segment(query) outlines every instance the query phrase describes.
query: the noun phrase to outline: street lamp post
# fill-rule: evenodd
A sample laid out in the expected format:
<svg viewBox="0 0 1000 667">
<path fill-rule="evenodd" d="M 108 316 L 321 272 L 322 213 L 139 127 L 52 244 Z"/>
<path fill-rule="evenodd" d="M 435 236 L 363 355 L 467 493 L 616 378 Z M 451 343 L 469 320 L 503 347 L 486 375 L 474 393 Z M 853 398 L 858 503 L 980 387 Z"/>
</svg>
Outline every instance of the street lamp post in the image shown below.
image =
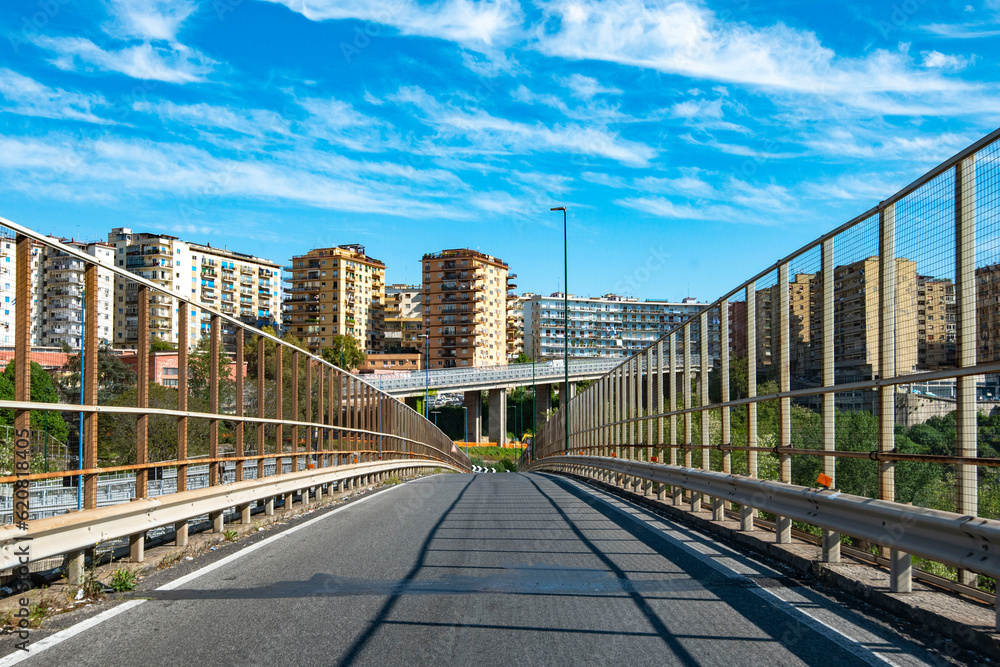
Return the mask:
<svg viewBox="0 0 1000 667">
<path fill-rule="evenodd" d="M 569 440 L 569 382 L 568 361 L 569 357 L 568 350 L 569 331 L 568 302 L 568 258 L 567 235 L 567 207 L 552 207 L 550 211 L 562 211 L 564 215 L 564 386 L 563 397 L 560 401 L 562 405 L 564 414 L 565 433 L 564 450 L 568 452 Z"/>
</svg>

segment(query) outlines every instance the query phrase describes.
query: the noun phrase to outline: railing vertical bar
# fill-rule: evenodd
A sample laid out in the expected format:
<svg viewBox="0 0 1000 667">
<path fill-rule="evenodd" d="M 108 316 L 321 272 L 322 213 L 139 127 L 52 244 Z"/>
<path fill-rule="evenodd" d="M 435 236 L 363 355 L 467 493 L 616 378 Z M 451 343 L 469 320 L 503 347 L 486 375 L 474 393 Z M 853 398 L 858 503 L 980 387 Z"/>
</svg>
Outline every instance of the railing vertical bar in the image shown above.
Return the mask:
<svg viewBox="0 0 1000 667">
<path fill-rule="evenodd" d="M 236 331 L 236 344 L 234 365 L 235 387 L 235 413 L 237 417 L 244 417 L 244 377 L 243 373 L 244 363 L 244 335 L 242 331 Z M 235 456 L 240 458 L 236 464 L 235 481 L 242 481 L 244 477 L 244 462 L 241 458 L 245 455 L 244 440 L 245 425 L 242 419 L 237 419 L 235 427 Z"/>
<path fill-rule="evenodd" d="M 285 419 L 284 398 L 284 370 L 283 366 L 284 344 L 278 343 L 275 346 L 274 370 L 275 384 L 275 418 L 281 420 Z M 283 470 L 283 456 L 284 451 L 283 430 L 283 424 L 279 423 L 275 425 L 275 474 L 280 475 Z"/>
<path fill-rule="evenodd" d="M 188 385 L 189 311 L 190 305 L 183 301 L 178 300 L 178 330 L 177 339 L 178 361 L 177 373 L 178 383 L 178 410 L 185 412 L 188 408 Z M 188 419 L 185 415 L 177 418 L 177 459 L 181 462 L 177 467 L 177 491 L 187 490 L 188 428 Z"/>
<path fill-rule="evenodd" d="M 291 390 L 290 395 L 292 419 L 298 421 L 300 418 L 299 375 L 300 355 L 298 348 L 292 348 L 291 357 Z M 300 464 L 300 457 L 295 455 L 300 451 L 299 446 L 299 427 L 296 423 L 291 426 L 291 451 L 294 455 L 290 457 L 293 472 L 299 470 Z"/>
<path fill-rule="evenodd" d="M 757 396 L 757 364 L 756 351 L 757 343 L 756 320 L 756 283 L 752 281 L 745 288 L 747 344 L 746 354 L 747 372 L 747 393 L 749 399 Z M 749 449 L 746 453 L 747 459 L 747 473 L 749 477 L 754 478 L 758 477 L 757 452 L 753 449 L 757 447 L 757 403 L 752 401 L 747 404 L 747 445 Z M 757 515 L 757 508 L 744 505 L 741 509 L 741 530 L 751 532 L 754 528 L 754 520 Z"/>
<path fill-rule="evenodd" d="M 782 263 L 778 270 L 778 361 L 779 391 L 786 392 L 790 390 L 790 328 L 789 305 L 789 263 Z M 782 448 L 791 446 L 791 399 L 787 397 L 779 398 L 779 444 Z M 791 520 L 786 517 L 776 516 L 776 542 L 788 544 L 791 540 Z M 791 455 L 782 453 L 779 457 L 779 481 L 791 484 Z M 774 320 L 772 316 L 772 332 L 774 328 Z"/>
<path fill-rule="evenodd" d="M 821 249 L 822 281 L 821 290 L 822 382 L 823 386 L 833 386 L 835 382 L 834 349 L 834 239 L 831 237 L 823 242 Z M 823 450 L 831 452 L 836 449 L 836 428 L 835 393 L 825 393 L 822 397 L 821 409 Z M 840 534 L 825 529 L 822 534 L 822 561 L 835 563 L 840 561 Z M 831 479 L 831 488 L 836 488 L 836 457 L 825 455 L 822 459 L 822 472 Z"/>
<path fill-rule="evenodd" d="M 149 287 L 140 284 L 138 288 L 137 339 L 137 408 L 148 408 L 149 372 Z M 137 444 L 136 451 L 136 465 L 148 465 L 148 413 L 141 413 L 136 419 Z M 143 468 L 136 471 L 135 484 L 135 497 L 140 499 L 146 498 L 148 493 L 147 482 L 149 478 L 149 468 Z"/>
<path fill-rule="evenodd" d="M 213 313 L 210 317 L 210 365 L 209 390 L 210 412 L 217 415 L 219 411 L 219 375 L 220 371 L 219 364 L 221 329 L 221 320 L 219 315 Z M 216 417 L 209 420 L 209 458 L 214 460 L 219 457 L 219 421 Z M 214 462 L 209 464 L 209 486 L 218 485 L 221 481 L 219 472 L 221 467 L 219 463 Z"/>
<path fill-rule="evenodd" d="M 977 364 L 976 263 L 977 205 L 976 157 L 972 155 L 958 163 L 955 170 L 956 324 L 956 360 L 958 368 L 968 368 Z M 970 375 L 957 378 L 956 395 L 956 423 L 957 455 L 965 457 L 978 457 L 977 432 L 976 377 Z M 978 516 L 978 471 L 976 466 L 961 464 L 956 466 L 956 511 L 967 516 Z M 958 580 L 963 584 L 974 585 L 977 576 L 968 570 L 958 570 Z"/>
<path fill-rule="evenodd" d="M 94 264 L 87 264 L 85 278 L 84 319 L 85 329 L 82 345 L 82 360 L 81 379 L 85 405 L 97 405 L 100 341 L 98 337 L 98 267 Z M 83 455 L 82 468 L 91 470 L 98 468 L 98 413 L 89 412 L 83 416 Z M 83 509 L 92 509 L 97 507 L 97 473 L 91 473 L 83 476 Z"/>
<path fill-rule="evenodd" d="M 266 339 L 262 336 L 256 336 L 257 360 L 257 417 L 266 418 Z M 259 422 L 256 426 L 257 455 L 266 455 L 266 425 Z M 264 467 L 264 459 L 259 459 L 257 475 L 260 479 L 265 476 Z"/>
</svg>

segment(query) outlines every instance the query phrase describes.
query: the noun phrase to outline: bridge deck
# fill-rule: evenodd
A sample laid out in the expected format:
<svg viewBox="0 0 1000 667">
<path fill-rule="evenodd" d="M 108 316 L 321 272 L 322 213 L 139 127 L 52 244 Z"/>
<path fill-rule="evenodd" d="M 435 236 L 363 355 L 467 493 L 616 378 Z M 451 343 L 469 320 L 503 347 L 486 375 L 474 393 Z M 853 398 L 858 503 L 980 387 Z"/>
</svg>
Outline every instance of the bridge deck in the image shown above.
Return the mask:
<svg viewBox="0 0 1000 667">
<path fill-rule="evenodd" d="M 538 474 L 445 475 L 422 479 L 379 493 L 341 511 L 320 513 L 310 524 L 250 551 L 173 588 L 139 591 L 142 603 L 32 657 L 26 664 L 50 665 L 251 664 L 445 664 L 449 665 L 586 664 L 788 665 L 933 664 L 941 659 L 888 626 L 796 583 L 781 572 L 614 498 L 585 491 L 578 483 Z"/>
</svg>

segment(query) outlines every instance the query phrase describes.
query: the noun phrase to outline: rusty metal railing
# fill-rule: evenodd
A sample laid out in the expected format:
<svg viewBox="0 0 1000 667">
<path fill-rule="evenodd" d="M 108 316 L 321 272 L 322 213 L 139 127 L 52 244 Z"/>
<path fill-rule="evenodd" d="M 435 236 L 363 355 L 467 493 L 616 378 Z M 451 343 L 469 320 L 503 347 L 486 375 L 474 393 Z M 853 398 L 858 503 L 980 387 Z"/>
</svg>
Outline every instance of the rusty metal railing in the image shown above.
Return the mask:
<svg viewBox="0 0 1000 667">
<path fill-rule="evenodd" d="M 406 405 L 354 375 L 282 339 L 199 302 L 57 240 L 0 217 L 0 225 L 12 232 L 14 245 L 14 400 L 0 400 L 0 410 L 12 410 L 15 436 L 11 468 L 0 472 L 0 486 L 14 489 L 14 524 L 19 534 L 30 536 L 33 524 L 29 500 L 31 484 L 58 478 L 79 489 L 80 509 L 85 513 L 97 508 L 97 478 L 114 473 L 134 473 L 134 499 L 147 499 L 150 478 L 159 478 L 164 469 L 176 469 L 176 492 L 185 492 L 188 466 L 208 464 L 208 487 L 220 486 L 223 466 L 235 466 L 235 482 L 243 482 L 246 463 L 277 459 L 274 482 L 283 478 L 281 461 L 291 462 L 292 473 L 384 461 L 431 463 L 458 470 L 470 470 L 468 458 L 435 426 Z M 69 260 L 82 262 L 82 314 L 82 338 L 79 405 L 63 396 L 56 402 L 33 401 L 30 358 L 32 321 L 39 316 L 38 298 L 48 297 L 44 266 L 33 266 L 32 250 L 43 247 L 55 250 Z M 126 405 L 120 400 L 101 402 L 100 359 L 107 353 L 98 337 L 99 270 L 137 287 L 136 383 L 134 404 Z M 42 427 L 32 422 L 32 413 L 79 415 L 80 462 L 75 466 L 47 472 L 35 470 L 29 438 L 17 436 Z M 160 389 L 149 381 L 151 309 L 165 306 L 174 309 L 178 329 L 176 391 Z M 187 342 L 191 312 L 200 312 L 208 327 L 207 377 L 193 410 L 192 357 Z M 99 429 L 102 419 L 136 430 L 132 446 L 117 449 L 113 458 L 102 454 L 101 444 L 122 434 Z M 234 374 L 221 367 L 228 359 L 222 355 L 222 329 L 235 336 L 229 358 Z M 247 345 L 254 346 L 256 363 L 243 374 Z M 256 475 L 265 476 L 265 465 L 255 465 Z M 0 540 L 14 539 L 8 531 Z M 151 388 L 158 398 L 151 402 Z"/>
</svg>

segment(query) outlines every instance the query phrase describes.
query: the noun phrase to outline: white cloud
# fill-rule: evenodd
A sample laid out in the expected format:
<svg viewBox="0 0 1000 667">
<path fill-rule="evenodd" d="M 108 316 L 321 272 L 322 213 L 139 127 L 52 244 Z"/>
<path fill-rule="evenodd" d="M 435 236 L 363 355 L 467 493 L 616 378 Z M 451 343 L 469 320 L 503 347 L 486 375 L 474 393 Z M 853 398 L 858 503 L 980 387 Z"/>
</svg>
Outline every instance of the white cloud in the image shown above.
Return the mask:
<svg viewBox="0 0 1000 667">
<path fill-rule="evenodd" d="M 922 65 L 926 68 L 959 71 L 965 68 L 974 62 L 975 58 L 953 55 L 948 55 L 934 50 L 932 51 L 922 51 L 923 61 Z"/>
<path fill-rule="evenodd" d="M 543 6 L 549 20 L 535 34 L 538 49 L 549 55 L 578 60 L 600 60 L 647 68 L 693 78 L 737 83 L 767 89 L 844 98 L 848 104 L 855 95 L 887 91 L 906 94 L 966 90 L 971 85 L 947 79 L 935 73 L 913 70 L 905 53 L 877 50 L 862 58 L 844 58 L 822 45 L 814 33 L 778 24 L 761 28 L 724 20 L 705 7 L 688 2 L 659 2 L 648 5 L 640 0 L 552 0 Z"/>
<path fill-rule="evenodd" d="M 698 100 L 692 99 L 674 104 L 671 108 L 671 115 L 676 118 L 693 119 L 697 118 L 700 119 L 708 118 L 713 119 L 721 119 L 723 115 L 721 99 L 709 100 L 702 99 Z"/>
<path fill-rule="evenodd" d="M 6 68 L 0 68 L 0 95 L 8 102 L 0 107 L 0 111 L 29 116 L 71 120 L 102 124 L 111 122 L 93 113 L 92 108 L 106 106 L 106 101 L 101 95 L 87 95 L 50 87 Z"/>
<path fill-rule="evenodd" d="M 395 101 L 414 105 L 424 112 L 426 122 L 437 130 L 441 135 L 450 137 L 461 136 L 468 140 L 470 150 L 479 153 L 492 154 L 503 153 L 528 154 L 543 151 L 563 152 L 605 158 L 631 166 L 645 166 L 657 155 L 654 149 L 644 144 L 623 139 L 612 131 L 591 125 L 567 125 L 550 127 L 539 123 L 529 124 L 498 117 L 478 109 L 469 111 L 441 103 L 418 87 L 404 87 L 394 97 Z"/>
<path fill-rule="evenodd" d="M 590 99 L 597 95 L 620 95 L 623 91 L 616 88 L 603 86 L 594 78 L 575 73 L 563 80 L 563 84 L 571 90 L 575 96 L 584 99 Z"/>
<path fill-rule="evenodd" d="M 217 156 L 204 150 L 185 145 L 147 141 L 127 141 L 107 135 L 83 141 L 70 135 L 53 135 L 36 138 L 0 137 L 0 175 L 0 187 L 39 196 L 52 196 L 74 200 L 85 198 L 104 201 L 130 197 L 164 196 L 184 202 L 187 198 L 203 207 L 207 198 L 278 201 L 323 209 L 395 215 L 413 218 L 468 218 L 469 212 L 435 200 L 440 184 L 416 187 L 410 171 L 391 164 L 375 179 L 362 176 L 373 171 L 364 164 L 335 158 L 324 172 L 287 161 L 291 157 L 302 159 L 302 151 L 236 159 Z M 312 154 L 306 159 L 314 165 L 323 156 Z"/>
<path fill-rule="evenodd" d="M 136 79 L 161 81 L 172 83 L 187 83 L 205 81 L 205 75 L 211 71 L 214 61 L 203 54 L 183 45 L 163 46 L 146 43 L 124 47 L 116 50 L 103 48 L 86 38 L 74 37 L 50 37 L 39 35 L 32 40 L 37 46 L 55 53 L 57 57 L 51 62 L 61 69 L 69 71 L 90 71 L 95 69 L 123 74 Z"/>
<path fill-rule="evenodd" d="M 170 123 L 227 130 L 250 136 L 264 136 L 270 134 L 287 135 L 289 131 L 289 122 L 273 111 L 258 109 L 237 109 L 203 103 L 185 105 L 166 101 L 156 103 L 140 102 L 133 103 L 133 109 L 140 112 L 157 114 L 165 123 Z"/>
<path fill-rule="evenodd" d="M 182 23 L 198 8 L 193 0 L 107 0 L 108 8 L 113 19 L 104 27 L 108 34 L 119 39 L 134 38 L 145 40 L 153 40 L 176 41 L 177 35 Z"/>
<path fill-rule="evenodd" d="M 420 4 L 412 0 L 370 0 L 364 3 L 353 0 L 267 0 L 283 5 L 313 21 L 345 19 L 356 19 L 393 27 L 402 34 L 439 38 L 459 43 L 469 48 L 479 48 L 492 45 L 515 32 L 521 24 L 522 16 L 520 5 L 514 0 L 441 0 L 432 4 Z"/>
<path fill-rule="evenodd" d="M 738 222 L 741 217 L 737 209 L 726 205 L 703 205 L 679 204 L 663 197 L 641 197 L 637 198 L 627 198 L 616 200 L 614 204 L 642 211 L 658 217 L 680 220 L 720 220 Z"/>
</svg>

